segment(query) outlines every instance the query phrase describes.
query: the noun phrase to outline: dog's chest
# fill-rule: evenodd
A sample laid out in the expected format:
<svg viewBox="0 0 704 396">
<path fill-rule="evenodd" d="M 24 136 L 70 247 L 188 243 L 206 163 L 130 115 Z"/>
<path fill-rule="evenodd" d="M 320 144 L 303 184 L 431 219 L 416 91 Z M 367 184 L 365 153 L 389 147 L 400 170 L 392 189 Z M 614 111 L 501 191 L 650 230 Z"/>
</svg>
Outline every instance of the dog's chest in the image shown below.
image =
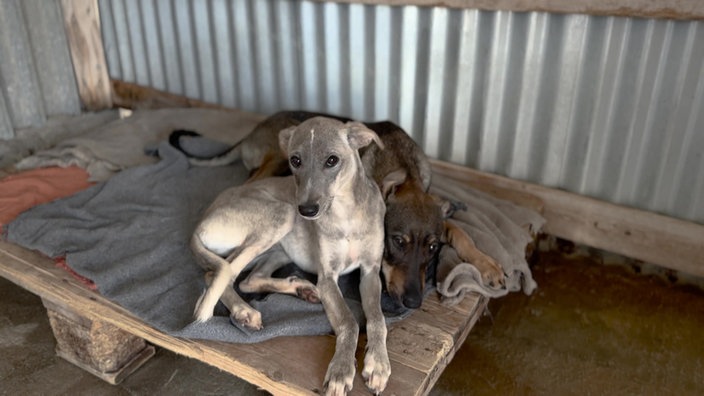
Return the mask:
<svg viewBox="0 0 704 396">
<path fill-rule="evenodd" d="M 282 240 L 282 245 L 293 262 L 304 270 L 313 273 L 318 273 L 324 269 L 343 274 L 357 269 L 364 260 L 372 260 L 379 250 L 383 248 L 381 240 L 383 231 L 383 224 L 375 224 L 373 219 L 357 219 L 355 215 L 332 225 L 315 224 L 309 221 L 301 220 L 290 234 Z"/>
</svg>

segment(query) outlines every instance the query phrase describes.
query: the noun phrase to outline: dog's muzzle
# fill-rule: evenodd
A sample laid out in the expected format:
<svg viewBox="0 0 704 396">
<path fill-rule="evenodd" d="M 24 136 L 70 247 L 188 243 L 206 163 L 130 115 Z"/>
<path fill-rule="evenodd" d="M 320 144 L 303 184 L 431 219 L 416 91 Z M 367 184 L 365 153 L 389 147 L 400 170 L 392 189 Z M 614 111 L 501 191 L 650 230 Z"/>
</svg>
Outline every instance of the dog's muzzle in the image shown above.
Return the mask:
<svg viewBox="0 0 704 396">
<path fill-rule="evenodd" d="M 422 303 L 422 297 L 420 294 L 412 293 L 408 293 L 403 296 L 402 301 L 403 305 L 407 308 L 414 309 L 416 309 L 420 307 Z"/>
<path fill-rule="evenodd" d="M 316 216 L 319 212 L 319 205 L 317 204 L 309 204 L 305 205 L 299 205 L 298 208 L 299 214 L 307 218 L 312 218 Z"/>
</svg>

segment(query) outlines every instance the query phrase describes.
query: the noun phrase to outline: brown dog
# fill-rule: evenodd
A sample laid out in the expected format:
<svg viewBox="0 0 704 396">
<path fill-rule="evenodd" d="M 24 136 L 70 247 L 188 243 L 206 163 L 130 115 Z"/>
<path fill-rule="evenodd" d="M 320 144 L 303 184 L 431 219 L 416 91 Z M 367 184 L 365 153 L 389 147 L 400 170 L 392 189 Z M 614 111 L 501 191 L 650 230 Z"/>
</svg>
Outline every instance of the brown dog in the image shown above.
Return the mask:
<svg viewBox="0 0 704 396">
<path fill-rule="evenodd" d="M 432 171 L 427 158 L 421 149 L 405 131 L 395 124 L 388 122 L 367 123 L 368 127 L 376 132 L 386 147 L 384 152 L 370 148 L 363 150 L 362 155 L 367 171 L 382 189 L 387 206 L 385 218 L 385 249 L 382 269 L 388 293 L 407 308 L 416 308 L 421 305 L 428 265 L 437 261 L 441 243 L 448 243 L 454 247 L 462 259 L 475 265 L 480 271 L 486 284 L 498 286 L 504 282 L 504 271 L 494 260 L 477 249 L 469 235 L 448 219 L 457 208 L 455 204 L 428 193 Z"/>
<path fill-rule="evenodd" d="M 365 123 L 371 129 L 378 134 L 385 147 L 383 151 L 371 145 L 361 151 L 366 171 L 378 185 L 386 201 L 384 259 L 382 263 L 382 273 L 387 292 L 398 303 L 408 308 L 418 308 L 422 303 L 427 270 L 432 263 L 437 262 L 441 244 L 447 243 L 457 250 L 459 257 L 477 267 L 486 284 L 497 287 L 504 283 L 503 268 L 494 260 L 477 249 L 472 239 L 463 230 L 448 219 L 457 206 L 450 202 L 428 193 L 431 177 L 431 167 L 424 152 L 405 131 L 393 122 Z M 278 132 L 316 116 L 332 117 L 347 123 L 349 119 L 324 114 L 300 111 L 278 112 L 262 122 L 242 141 L 220 156 L 204 158 L 190 157 L 191 164 L 205 166 L 215 166 L 228 164 L 240 159 L 252 173 L 251 180 L 272 176 L 281 176 L 288 173 L 288 160 L 278 147 Z M 198 135 L 189 131 L 175 131 L 170 137 L 171 144 L 185 152 L 180 145 L 180 137 Z"/>
</svg>

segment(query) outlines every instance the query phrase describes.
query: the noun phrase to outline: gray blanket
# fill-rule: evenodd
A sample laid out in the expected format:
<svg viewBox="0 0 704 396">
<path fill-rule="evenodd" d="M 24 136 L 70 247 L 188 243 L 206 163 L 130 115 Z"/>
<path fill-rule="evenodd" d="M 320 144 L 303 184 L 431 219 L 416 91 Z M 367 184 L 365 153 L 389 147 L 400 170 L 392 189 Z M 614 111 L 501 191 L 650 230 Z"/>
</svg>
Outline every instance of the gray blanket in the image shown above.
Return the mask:
<svg viewBox="0 0 704 396">
<path fill-rule="evenodd" d="M 192 313 L 195 303 L 205 286 L 202 271 L 195 263 L 188 246 L 191 234 L 203 211 L 220 191 L 245 179 L 247 171 L 240 165 L 215 168 L 190 168 L 184 156 L 164 142 L 157 147 L 162 161 L 146 158 L 139 149 L 149 146 L 173 127 L 182 127 L 178 118 L 201 120 L 187 109 L 141 113 L 140 118 L 124 120 L 82 137 L 80 143 L 53 149 L 35 159 L 31 167 L 53 165 L 57 158 L 64 158 L 67 149 L 80 148 L 80 153 L 88 158 L 87 164 L 119 164 L 115 169 L 124 169 L 100 184 L 66 199 L 37 207 L 21 215 L 5 229 L 10 241 L 53 257 L 66 255 L 69 266 L 95 282 L 101 294 L 123 306 L 152 326 L 176 336 L 234 342 L 256 342 L 281 335 L 303 335 L 326 334 L 332 331 L 321 305 L 306 303 L 294 297 L 282 295 L 252 296 L 250 303 L 262 313 L 265 329 L 253 333 L 233 327 L 223 306 L 218 306 L 217 316 L 205 324 L 192 324 Z M 529 295 L 536 287 L 525 259 L 525 247 L 531 240 L 531 234 L 540 230 L 545 221 L 537 212 L 502 201 L 445 178 L 434 176 L 431 192 L 468 204 L 469 211 L 456 213 L 454 220 L 471 235 L 479 248 L 500 262 L 508 276 L 506 288 L 492 289 L 482 284 L 478 271 L 471 263 L 463 263 L 450 246 L 443 247 L 437 270 L 437 289 L 430 287 L 428 293 L 438 292 L 446 304 L 458 303 L 471 291 L 495 298 L 520 289 Z M 202 130 L 210 135 L 225 134 L 234 142 L 244 136 L 256 120 L 229 112 L 213 113 L 213 127 Z M 341 280 L 341 286 L 351 308 L 362 324 L 364 319 L 359 305 L 358 282 L 354 274 Z M 389 323 L 405 317 L 409 312 L 399 308 L 385 295 L 382 300 Z M 191 142 L 193 151 L 220 150 L 224 147 L 205 140 Z M 138 132 L 144 130 L 146 119 L 157 133 L 129 133 L 131 125 L 139 125 Z M 75 153 L 71 151 L 68 162 L 76 163 Z"/>
<path fill-rule="evenodd" d="M 66 255 L 68 265 L 80 274 L 94 281 L 101 294 L 126 308 L 146 322 L 163 331 L 176 336 L 241 343 L 256 342 L 282 335 L 306 335 L 329 334 L 332 330 L 320 304 L 311 304 L 290 296 L 274 294 L 250 302 L 261 312 L 265 328 L 253 333 L 233 326 L 223 306 L 218 306 L 217 316 L 206 323 L 192 323 L 192 314 L 196 301 L 205 287 L 202 270 L 196 265 L 188 246 L 188 240 L 203 211 L 221 190 L 245 180 L 247 172 L 241 165 L 213 168 L 191 168 L 183 155 L 164 142 L 159 147 L 161 162 L 129 169 L 117 174 L 107 181 L 66 199 L 39 206 L 22 214 L 7 227 L 7 237 L 10 241 L 53 257 Z M 363 316 L 351 287 L 352 297 L 347 300 L 362 324 Z M 407 311 L 389 315 L 389 320 L 401 318 Z"/>
</svg>

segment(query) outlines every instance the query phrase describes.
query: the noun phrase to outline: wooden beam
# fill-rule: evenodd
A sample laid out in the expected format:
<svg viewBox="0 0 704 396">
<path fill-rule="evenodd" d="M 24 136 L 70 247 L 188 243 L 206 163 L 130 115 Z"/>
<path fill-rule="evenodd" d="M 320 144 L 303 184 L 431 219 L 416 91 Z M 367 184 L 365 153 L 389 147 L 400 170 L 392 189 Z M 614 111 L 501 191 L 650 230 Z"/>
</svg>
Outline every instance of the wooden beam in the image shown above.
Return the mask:
<svg viewBox="0 0 704 396">
<path fill-rule="evenodd" d="M 493 11 L 540 12 L 618 16 L 627 17 L 660 18 L 688 20 L 704 19 L 704 3 L 700 0 L 594 0 L 586 1 L 564 0 L 314 0 L 324 2 L 355 3 L 397 6 L 409 5 L 435 7 L 444 7 Z"/>
<path fill-rule="evenodd" d="M 231 108 L 226 108 L 220 105 L 189 98 L 184 96 L 170 93 L 128 82 L 113 79 L 110 82 L 113 88 L 113 99 L 116 106 L 134 109 L 151 109 L 181 107 L 215 108 L 225 110 L 234 110 Z"/>
<path fill-rule="evenodd" d="M 97 0 L 61 0 L 65 28 L 79 91 L 83 106 L 88 110 L 100 110 L 112 107 L 112 93 L 105 55 L 100 27 L 100 20 Z"/>
<path fill-rule="evenodd" d="M 463 181 L 475 188 L 489 192 L 499 189 L 518 192 L 520 197 L 526 193 L 538 197 L 543 203 L 543 215 L 547 220 L 543 232 L 578 243 L 605 250 L 692 275 L 704 277 L 704 225 L 694 223 L 645 211 L 617 205 L 565 191 L 553 189 L 438 161 L 433 161 L 435 171 L 459 181 Z M 505 194 L 504 198 L 510 198 L 510 194 Z"/>
</svg>

